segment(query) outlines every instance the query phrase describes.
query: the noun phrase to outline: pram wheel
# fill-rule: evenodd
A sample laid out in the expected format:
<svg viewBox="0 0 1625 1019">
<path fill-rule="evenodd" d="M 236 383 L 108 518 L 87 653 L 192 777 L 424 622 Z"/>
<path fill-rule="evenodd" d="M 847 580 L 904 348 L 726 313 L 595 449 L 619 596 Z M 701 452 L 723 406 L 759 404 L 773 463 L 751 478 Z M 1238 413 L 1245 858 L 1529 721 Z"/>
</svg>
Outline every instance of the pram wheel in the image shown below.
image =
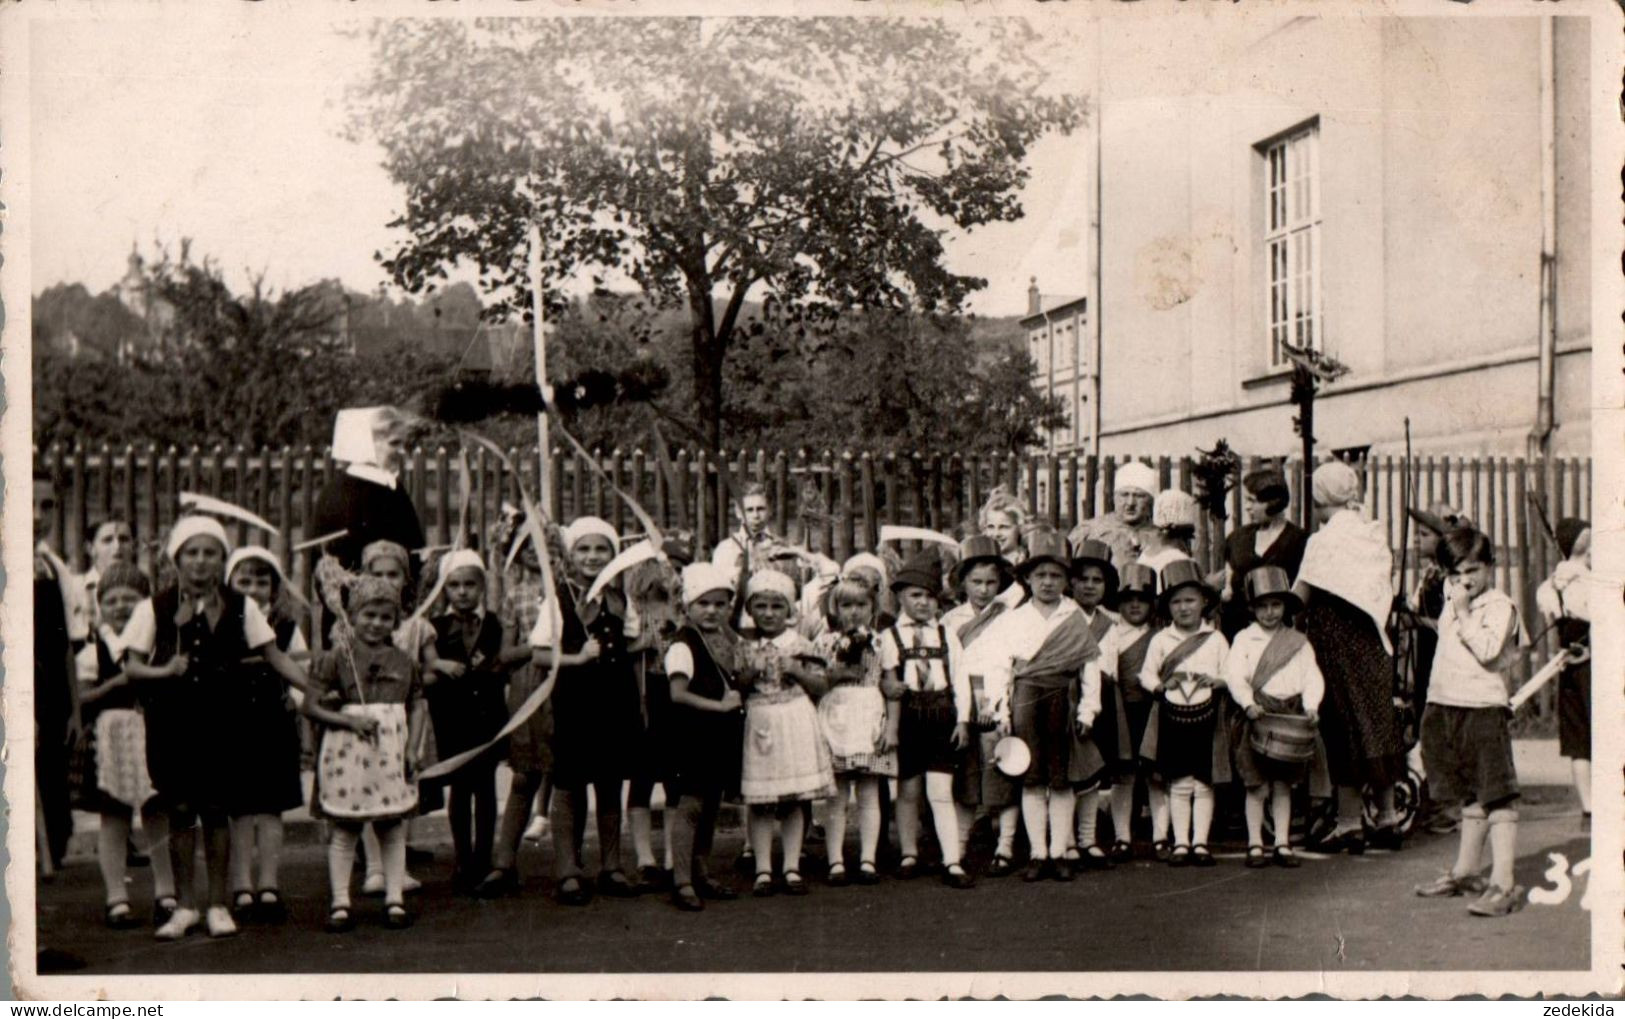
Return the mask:
<svg viewBox="0 0 1625 1019">
<path fill-rule="evenodd" d="M 1402 836 L 1408 835 L 1414 825 L 1420 809 L 1422 800 L 1423 778 L 1417 770 L 1409 768 L 1406 775 L 1395 784 L 1394 791 L 1395 830 Z M 1368 787 L 1365 791 L 1363 818 L 1368 829 L 1377 827 L 1378 806 L 1372 789 Z"/>
</svg>

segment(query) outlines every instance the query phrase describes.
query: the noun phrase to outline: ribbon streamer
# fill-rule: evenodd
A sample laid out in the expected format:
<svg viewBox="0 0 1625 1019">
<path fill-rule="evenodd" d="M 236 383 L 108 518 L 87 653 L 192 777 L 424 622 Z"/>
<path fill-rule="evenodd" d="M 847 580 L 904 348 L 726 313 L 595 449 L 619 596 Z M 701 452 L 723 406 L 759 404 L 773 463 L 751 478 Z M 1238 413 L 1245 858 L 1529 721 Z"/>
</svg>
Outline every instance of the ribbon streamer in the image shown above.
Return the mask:
<svg viewBox="0 0 1625 1019">
<path fill-rule="evenodd" d="M 946 545 L 957 550 L 960 546 L 960 542 L 947 534 L 926 528 L 897 525 L 882 525 L 879 534 L 879 542 L 883 544 L 896 541 L 912 540 Z"/>
<path fill-rule="evenodd" d="M 227 517 L 247 524 L 265 531 L 274 536 L 279 536 L 280 532 L 275 526 L 256 514 L 237 505 L 204 494 L 184 491 L 179 494 L 179 504 L 180 508 Z"/>
<path fill-rule="evenodd" d="M 1510 710 L 1515 712 L 1542 687 L 1561 672 L 1569 661 L 1568 651 L 1562 651 L 1518 689 L 1509 702 Z"/>
<path fill-rule="evenodd" d="M 599 574 L 591 586 L 585 598 L 585 602 L 591 602 L 596 599 L 614 578 L 628 569 L 643 562 L 660 557 L 660 549 L 646 538 L 620 552 Z"/>
<path fill-rule="evenodd" d="M 589 453 L 575 437 L 555 421 L 553 426 L 567 441 L 579 456 L 586 460 L 591 470 L 603 480 L 614 493 L 625 502 L 632 513 L 638 519 L 649 539 L 658 549 L 663 543 L 663 533 L 650 514 L 643 508 L 639 502 L 615 484 L 593 455 Z"/>
</svg>

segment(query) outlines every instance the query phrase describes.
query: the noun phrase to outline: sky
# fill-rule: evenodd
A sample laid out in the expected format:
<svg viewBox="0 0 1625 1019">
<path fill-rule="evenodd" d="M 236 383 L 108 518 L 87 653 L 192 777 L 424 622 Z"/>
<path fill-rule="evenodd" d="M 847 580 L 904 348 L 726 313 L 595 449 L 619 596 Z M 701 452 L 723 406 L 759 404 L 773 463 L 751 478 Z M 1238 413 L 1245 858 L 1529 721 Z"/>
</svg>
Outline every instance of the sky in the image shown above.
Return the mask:
<svg viewBox="0 0 1625 1019">
<path fill-rule="evenodd" d="M 288 19 L 249 16 L 176 18 L 172 7 L 168 18 L 113 16 L 33 23 L 30 51 L 33 293 L 57 282 L 79 282 L 99 294 L 123 275 L 133 243 L 145 254 L 189 236 L 194 255 L 210 255 L 239 286 L 250 271 L 263 271 L 271 285 L 288 288 L 335 276 L 351 289 L 370 292 L 386 280 L 373 254 L 390 246 L 393 233 L 385 226 L 403 206 L 403 196 L 381 167 L 378 147 L 343 139 L 345 88 L 365 71 L 370 55 L 365 40 L 316 23 L 290 32 Z M 1043 139 L 1031 152 L 1032 179 L 1022 195 L 1027 215 L 1018 223 L 994 225 L 947 238 L 949 268 L 988 279 L 969 309 L 983 315 L 1024 314 L 1029 276 L 1047 293 L 1081 295 L 1086 285 L 1088 133 Z M 1056 61 L 1064 74 L 1079 75 L 1076 49 Z"/>
</svg>

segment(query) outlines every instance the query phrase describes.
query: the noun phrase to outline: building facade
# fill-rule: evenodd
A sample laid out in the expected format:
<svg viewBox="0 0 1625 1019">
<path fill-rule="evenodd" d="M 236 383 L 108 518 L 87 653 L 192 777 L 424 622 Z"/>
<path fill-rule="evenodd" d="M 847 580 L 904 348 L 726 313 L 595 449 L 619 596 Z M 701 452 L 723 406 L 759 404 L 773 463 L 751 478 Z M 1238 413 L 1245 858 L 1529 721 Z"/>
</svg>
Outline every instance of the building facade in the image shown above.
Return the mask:
<svg viewBox="0 0 1625 1019">
<path fill-rule="evenodd" d="M 1088 322 L 1086 298 L 1047 298 L 1040 293 L 1035 279 L 1030 282 L 1028 297 L 1028 314 L 1020 322 L 1035 369 L 1034 386 L 1041 394 L 1061 400 L 1066 423 L 1045 433 L 1046 450 L 1055 453 L 1086 449 L 1091 438 L 1090 431 L 1093 381 L 1093 332 Z"/>
<path fill-rule="evenodd" d="M 1553 357 L 1551 453 L 1588 454 L 1591 351 L 1589 24 L 1585 18 L 1393 18 L 1293 18 L 1200 38 L 1170 39 L 1162 26 L 1129 24 L 1105 28 L 1098 88 L 1099 293 L 1090 295 L 1102 321 L 1100 453 L 1188 455 L 1222 437 L 1244 454 L 1270 456 L 1297 452 L 1284 342 L 1323 351 L 1349 367 L 1348 375 L 1324 388 L 1315 410 L 1319 451 L 1390 452 L 1401 449 L 1408 416 L 1418 453 L 1522 456 L 1537 418 L 1543 338 Z M 1024 319 L 1042 387 L 1088 376 L 1088 350 L 1039 314 Z M 1088 416 L 1074 399 L 1074 425 L 1050 438 L 1056 452 L 1088 451 Z"/>
</svg>

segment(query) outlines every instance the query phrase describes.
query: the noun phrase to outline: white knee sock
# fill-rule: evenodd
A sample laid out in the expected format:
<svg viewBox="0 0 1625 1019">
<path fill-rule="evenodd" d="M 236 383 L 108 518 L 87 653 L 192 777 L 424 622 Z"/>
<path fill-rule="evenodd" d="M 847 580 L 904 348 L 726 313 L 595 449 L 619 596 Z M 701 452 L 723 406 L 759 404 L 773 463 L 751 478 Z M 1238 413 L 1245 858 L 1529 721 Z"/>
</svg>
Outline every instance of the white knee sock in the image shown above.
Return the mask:
<svg viewBox="0 0 1625 1019">
<path fill-rule="evenodd" d="M 1515 885 L 1514 870 L 1518 813 L 1515 809 L 1503 808 L 1490 812 L 1487 819 L 1492 862 L 1491 883 L 1502 889 L 1510 891 Z"/>
<path fill-rule="evenodd" d="M 406 871 L 406 828 L 403 822 L 395 822 L 386 826 L 381 837 L 382 849 L 381 855 L 385 882 L 385 903 L 404 903 L 404 879 Z"/>
<path fill-rule="evenodd" d="M 1290 831 L 1291 821 L 1291 787 L 1285 783 L 1276 782 L 1271 784 L 1271 797 L 1272 819 L 1274 830 L 1274 843 L 1276 847 L 1290 847 L 1291 843 Z"/>
<path fill-rule="evenodd" d="M 258 847 L 258 890 L 275 890 L 279 888 L 279 870 L 285 834 L 284 823 L 280 815 L 258 815 L 255 820 L 255 837 Z"/>
<path fill-rule="evenodd" d="M 1048 818 L 1047 789 L 1037 786 L 1027 786 L 1022 789 L 1021 814 L 1024 828 L 1028 838 L 1032 859 L 1039 860 L 1048 859 L 1048 840 L 1046 836 L 1046 827 Z"/>
<path fill-rule="evenodd" d="M 1009 859 L 1014 855 L 1014 842 L 1022 808 L 1015 806 L 1001 808 L 998 814 L 998 842 L 995 854 Z"/>
<path fill-rule="evenodd" d="M 373 823 L 367 823 L 362 828 L 361 839 L 365 852 L 366 876 L 371 880 L 374 876 L 383 877 L 383 869 L 381 844 Z"/>
<path fill-rule="evenodd" d="M 336 908 L 350 906 L 350 894 L 351 874 L 354 865 L 358 834 L 356 829 L 334 824 L 329 842 L 328 859 L 332 905 Z"/>
<path fill-rule="evenodd" d="M 836 779 L 836 793 L 826 801 L 824 812 L 826 855 L 829 865 L 844 864 L 844 846 L 847 828 L 848 796 L 855 780 L 845 777 Z"/>
<path fill-rule="evenodd" d="M 1132 812 L 1134 789 L 1134 784 L 1132 779 L 1125 781 L 1119 781 L 1110 788 L 1110 802 L 1115 842 L 1132 843 Z"/>
<path fill-rule="evenodd" d="M 1212 786 L 1193 779 L 1194 813 L 1194 829 L 1193 844 L 1207 845 L 1215 808 L 1215 794 Z"/>
<path fill-rule="evenodd" d="M 1077 819 L 1076 824 L 1076 844 L 1080 853 L 1087 852 L 1089 848 L 1096 846 L 1098 842 L 1099 792 L 1098 788 L 1093 788 L 1077 795 L 1076 800 Z"/>
<path fill-rule="evenodd" d="M 230 885 L 229 891 L 233 893 L 244 890 L 251 890 L 253 886 L 252 871 L 255 842 L 255 815 L 244 815 L 230 818 L 228 822 L 230 835 L 229 863 Z"/>
<path fill-rule="evenodd" d="M 860 836 L 860 860 L 871 864 L 875 862 L 881 826 L 880 794 L 879 778 L 859 779 L 857 791 L 858 805 L 858 824 Z"/>
<path fill-rule="evenodd" d="M 1166 841 L 1170 838 L 1171 811 L 1168 790 L 1163 784 L 1154 781 L 1149 783 L 1149 801 L 1152 823 L 1152 837 L 1154 841 Z"/>
<path fill-rule="evenodd" d="M 1270 787 L 1269 782 L 1246 790 L 1244 805 L 1249 847 L 1263 845 L 1262 831 L 1266 797 Z"/>
<path fill-rule="evenodd" d="M 800 870 L 802 846 L 805 834 L 806 817 L 799 804 L 792 804 L 782 822 L 783 868 L 786 873 Z"/>
<path fill-rule="evenodd" d="M 1482 867 L 1482 854 L 1489 827 L 1488 819 L 1481 806 L 1474 804 L 1463 808 L 1457 861 L 1452 870 L 1453 875 L 1460 878 L 1476 875 Z"/>
<path fill-rule="evenodd" d="M 652 818 L 650 808 L 628 808 L 626 817 L 631 834 L 637 866 L 641 868 L 655 865 L 652 840 Z"/>
<path fill-rule="evenodd" d="M 968 840 L 975 821 L 975 808 L 955 801 L 954 806 L 959 842 L 959 852 L 962 858 L 968 851 Z"/>
<path fill-rule="evenodd" d="M 1174 781 L 1168 791 L 1169 806 L 1172 822 L 1173 843 L 1177 846 L 1190 847 L 1190 828 L 1192 812 L 1192 799 L 1194 791 L 1194 780 L 1187 776 Z"/>
<path fill-rule="evenodd" d="M 97 854 L 105 890 L 106 905 L 128 901 L 128 894 L 125 886 L 130 823 L 125 818 L 103 813 L 100 818 L 97 842 Z"/>
<path fill-rule="evenodd" d="M 1052 859 L 1060 859 L 1064 857 L 1072 837 L 1076 802 L 1074 795 L 1067 789 L 1051 789 L 1048 801 L 1049 836 L 1050 844 L 1049 852 Z"/>
<path fill-rule="evenodd" d="M 925 775 L 926 796 L 933 818 L 935 832 L 941 849 L 944 866 L 957 866 L 962 858 L 961 838 L 956 807 L 952 793 L 952 774 L 932 772 Z"/>
</svg>

